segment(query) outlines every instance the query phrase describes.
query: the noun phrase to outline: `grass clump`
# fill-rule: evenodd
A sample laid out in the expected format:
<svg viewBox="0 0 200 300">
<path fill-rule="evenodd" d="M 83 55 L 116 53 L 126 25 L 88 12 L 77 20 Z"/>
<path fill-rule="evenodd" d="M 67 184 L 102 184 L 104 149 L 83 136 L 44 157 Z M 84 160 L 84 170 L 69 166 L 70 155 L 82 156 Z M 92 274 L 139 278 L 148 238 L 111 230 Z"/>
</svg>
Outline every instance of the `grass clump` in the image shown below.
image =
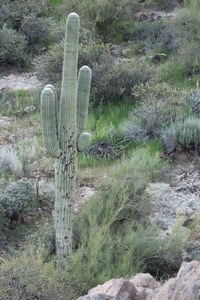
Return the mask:
<svg viewBox="0 0 200 300">
<path fill-rule="evenodd" d="M 17 178 L 21 178 L 23 175 L 24 174 L 23 169 L 23 165 L 17 153 L 16 149 L 13 148 L 9 146 L 5 146 L 0 148 L 0 173 L 2 177 L 8 177 L 9 175 L 14 176 Z"/>
<path fill-rule="evenodd" d="M 173 143 L 174 145 L 175 150 L 176 146 L 180 146 L 185 150 L 195 150 L 199 152 L 200 148 L 200 121 L 198 117 L 196 116 L 189 116 L 177 121 L 172 124 L 170 128 L 166 129 L 163 134 L 163 138 L 165 143 L 166 148 Z"/>
</svg>

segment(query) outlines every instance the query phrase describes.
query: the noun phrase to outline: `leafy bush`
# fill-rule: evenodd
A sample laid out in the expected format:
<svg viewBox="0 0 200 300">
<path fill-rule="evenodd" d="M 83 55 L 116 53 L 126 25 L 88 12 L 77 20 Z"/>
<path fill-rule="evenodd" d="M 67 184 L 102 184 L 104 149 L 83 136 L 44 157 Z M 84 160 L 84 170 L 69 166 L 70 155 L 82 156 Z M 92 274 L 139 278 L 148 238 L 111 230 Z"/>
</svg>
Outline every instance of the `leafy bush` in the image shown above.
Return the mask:
<svg viewBox="0 0 200 300">
<path fill-rule="evenodd" d="M 134 15 L 142 5 L 134 1 L 128 0 L 103 0 L 105 1 L 97 0 L 93 0 L 73 1 L 65 0 L 61 6 L 60 13 L 74 11 L 78 12 L 81 18 L 83 26 L 86 28 L 94 28 L 97 33 L 107 42 L 111 41 L 120 42 L 124 40 L 129 40 L 133 33 L 134 29 Z"/>
<path fill-rule="evenodd" d="M 174 145 L 174 147 L 173 151 L 177 145 L 181 146 L 184 150 L 194 150 L 199 151 L 200 149 L 200 121 L 198 117 L 194 116 L 190 116 L 180 120 L 173 123 L 170 128 L 166 129 L 163 133 L 163 139 L 165 143 L 166 149 L 171 146 L 172 141 Z"/>
<path fill-rule="evenodd" d="M 44 245 L 38 247 L 30 246 L 30 245 L 23 250 L 11 257 L 3 257 L 4 263 L 1 263 L 0 282 L 0 298 L 3 299 L 25 300 L 30 299 L 53 300 L 57 299 L 62 300 L 72 300 L 77 299 L 79 295 L 76 292 L 73 287 L 73 275 L 67 274 L 66 269 L 61 266 L 59 266 L 53 258 L 50 262 L 44 263 L 44 259 L 42 255 Z"/>
<path fill-rule="evenodd" d="M 13 221 L 17 221 L 20 217 L 23 217 L 23 214 L 28 212 L 29 211 L 34 207 L 36 198 L 36 192 L 32 184 L 31 184 L 27 182 L 20 182 L 9 185 L 5 188 L 0 189 L 0 207 L 2 208 L 3 214 L 1 215 L 0 222 L 0 227 L 4 230 L 8 229 L 12 224 Z"/>
<path fill-rule="evenodd" d="M 172 120 L 175 119 L 176 114 L 181 110 L 183 106 L 180 100 L 181 96 L 180 92 L 171 88 L 165 84 L 161 85 L 152 83 L 148 84 L 144 85 L 142 84 L 133 88 L 133 95 L 138 101 L 142 101 L 142 103 L 132 111 L 129 113 L 129 117 L 121 124 L 121 128 L 122 132 L 127 140 L 133 140 L 137 142 L 144 142 L 150 139 L 152 139 L 160 135 L 162 129 L 171 124 Z"/>
<path fill-rule="evenodd" d="M 21 161 L 18 156 L 17 152 L 14 148 L 5 146 L 0 148 L 0 172 L 1 176 L 4 176 L 13 175 L 18 178 L 22 177 L 23 175 L 23 166 Z"/>
<path fill-rule="evenodd" d="M 0 63 L 17 64 L 24 64 L 26 60 L 26 52 L 25 52 L 27 44 L 25 37 L 16 31 L 12 29 L 7 29 L 9 28 L 5 27 L 0 31 Z"/>
<path fill-rule="evenodd" d="M 1 16 L 0 25 L 7 24 L 8 27 L 18 30 L 20 29 L 24 17 L 26 17 L 32 15 L 38 17 L 40 17 L 46 10 L 47 12 L 47 7 L 45 3 L 45 1 L 41 0 L 31 1 L 33 0 L 13 0 L 15 1 L 7 0 L 1 0 L 0 7 L 0 14 Z"/>
<path fill-rule="evenodd" d="M 21 25 L 20 31 L 27 39 L 30 45 L 31 44 L 32 45 L 36 43 L 41 40 L 48 40 L 50 33 L 49 26 L 49 22 L 41 18 L 33 16 L 26 16 L 28 17 L 24 17 L 24 18 Z"/>
<path fill-rule="evenodd" d="M 100 102 L 106 102 L 115 101 L 123 99 L 126 100 L 131 98 L 132 94 L 132 88 L 135 84 L 144 83 L 148 81 L 152 75 L 152 70 L 148 64 L 148 63 L 142 60 L 136 63 L 136 61 L 122 61 L 118 63 L 115 61 L 113 56 L 111 55 L 110 46 L 101 42 L 92 40 L 81 44 L 79 54 L 79 67 L 83 65 L 88 65 L 92 70 L 91 101 L 96 104 Z M 47 79 L 47 82 L 59 83 L 60 85 L 61 80 L 63 57 L 63 40 L 61 43 L 53 46 L 47 55 L 40 58 L 37 65 L 37 71 L 40 78 Z"/>
</svg>

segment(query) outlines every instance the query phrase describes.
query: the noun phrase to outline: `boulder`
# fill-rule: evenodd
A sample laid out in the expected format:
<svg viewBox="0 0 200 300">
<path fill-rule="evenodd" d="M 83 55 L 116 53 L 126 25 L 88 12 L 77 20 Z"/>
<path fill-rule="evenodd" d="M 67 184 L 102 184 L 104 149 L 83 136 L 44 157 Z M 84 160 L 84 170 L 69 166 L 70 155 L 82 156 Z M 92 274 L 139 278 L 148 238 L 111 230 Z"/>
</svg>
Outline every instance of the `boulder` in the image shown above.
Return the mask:
<svg viewBox="0 0 200 300">
<path fill-rule="evenodd" d="M 169 279 L 166 283 L 163 284 L 163 286 L 153 291 L 152 300 L 158 300 L 162 299 L 169 300 L 179 300 L 177 299 L 186 300 L 200 300 L 200 262 L 198 261 L 194 261 L 187 263 L 188 262 L 183 262 L 181 267 L 176 278 Z"/>
<path fill-rule="evenodd" d="M 129 281 L 122 278 L 120 279 L 112 279 L 102 285 L 98 285 L 98 286 L 90 290 L 87 295 L 82 297 L 78 298 L 78 300 L 162 300 L 200 300 L 200 261 L 193 261 L 188 263 L 187 262 L 183 262 L 179 271 L 176 278 L 172 278 L 165 282 L 162 286 L 149 274 L 144 274 L 142 273 L 138 274 L 129 280 Z"/>
<path fill-rule="evenodd" d="M 78 300 L 136 300 L 136 293 L 137 293 L 136 289 L 132 283 L 122 278 L 120 279 L 112 279 L 102 285 L 99 285 L 89 291 L 88 295 L 78 298 Z"/>
</svg>

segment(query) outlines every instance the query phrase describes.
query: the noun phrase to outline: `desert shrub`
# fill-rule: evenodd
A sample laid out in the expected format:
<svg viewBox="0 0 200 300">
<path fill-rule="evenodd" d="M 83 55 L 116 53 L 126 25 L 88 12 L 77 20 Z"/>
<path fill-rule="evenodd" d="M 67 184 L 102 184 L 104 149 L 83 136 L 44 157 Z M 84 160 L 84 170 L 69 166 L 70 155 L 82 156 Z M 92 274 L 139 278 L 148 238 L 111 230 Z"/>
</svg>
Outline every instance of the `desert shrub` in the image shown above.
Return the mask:
<svg viewBox="0 0 200 300">
<path fill-rule="evenodd" d="M 148 7 L 153 7 L 168 11 L 172 10 L 173 9 L 177 6 L 183 2 L 183 0 L 146 0 L 144 3 L 145 6 Z"/>
<path fill-rule="evenodd" d="M 186 101 L 188 108 L 188 110 L 189 114 L 197 112 L 198 114 L 200 111 L 200 94 L 199 87 L 199 83 L 197 80 L 197 86 L 196 90 L 192 90 L 189 95 L 188 93 L 186 96 Z"/>
<path fill-rule="evenodd" d="M 11 257 L 3 257 L 4 263 L 1 263 L 0 284 L 0 299 L 11 299 L 22 300 L 31 299 L 52 300 L 57 299 L 62 300 L 73 300 L 78 298 L 78 295 L 73 287 L 73 277 L 66 273 L 66 269 L 56 264 L 56 262 L 53 258 L 50 262 L 44 263 L 44 257 L 40 254 L 45 250 L 44 245 L 37 247 L 29 245 L 25 250 L 22 250 Z"/>
<path fill-rule="evenodd" d="M 65 0 L 59 9 L 63 15 L 63 11 L 74 11 L 78 12 L 81 18 L 83 26 L 86 28 L 93 28 L 105 41 L 109 42 L 111 41 L 120 42 L 124 40 L 129 40 L 132 36 L 134 29 L 134 15 L 142 5 L 138 2 L 127 0 L 119 1 L 121 0 L 110 0 L 112 1 L 104 0 L 105 1 L 97 0 L 93 1 L 89 0 L 77 1 L 73 1 Z"/>
<path fill-rule="evenodd" d="M 178 54 L 171 57 L 170 60 L 160 67 L 158 71 L 158 79 L 164 81 L 174 84 L 180 83 L 180 84 L 184 82 L 186 84 L 190 86 L 194 86 L 196 83 L 196 81 L 200 72 L 199 66 L 200 62 L 200 54 L 198 50 L 198 43 L 196 42 L 193 42 L 186 44 L 180 49 Z"/>
<path fill-rule="evenodd" d="M 92 40 L 81 44 L 79 54 L 79 67 L 83 65 L 88 65 L 92 70 L 92 75 L 91 94 L 90 98 L 93 103 L 97 104 L 100 102 L 104 102 L 115 101 L 123 99 L 127 100 L 131 98 L 132 88 L 135 84 L 144 83 L 150 79 L 153 71 L 150 67 L 148 63 L 142 60 L 136 63 L 135 61 L 127 61 L 115 62 L 114 57 L 111 55 L 110 46 L 101 42 Z M 44 80 L 44 77 L 47 82 L 60 83 L 61 79 L 63 59 L 63 40 L 61 43 L 54 45 L 47 55 L 40 58 L 37 65 L 38 76 Z"/>
<path fill-rule="evenodd" d="M 19 33 L 15 30 L 4 27 L 0 32 L 0 62 L 2 63 L 15 64 L 24 64 L 26 60 L 26 51 L 27 42 L 24 36 Z"/>
<path fill-rule="evenodd" d="M 1 147 L 0 152 L 0 172 L 1 176 L 5 176 L 13 175 L 18 178 L 22 177 L 23 175 L 23 166 L 21 161 L 17 153 L 16 149 L 13 148 L 8 146 L 3 146 L 5 147 Z"/>
<path fill-rule="evenodd" d="M 166 149 L 167 149 L 172 146 L 171 145 L 173 142 L 174 147 L 173 151 L 177 145 L 181 146 L 184 150 L 192 150 L 199 151 L 200 149 L 200 121 L 198 117 L 194 116 L 189 116 L 175 122 L 167 129 L 163 132 L 163 139 L 165 143 Z"/>
<path fill-rule="evenodd" d="M 0 14 L 2 17 L 1 22 L 0 20 L 0 25 L 7 24 L 7 26 L 17 30 L 19 30 L 21 26 L 24 17 L 30 16 L 31 15 L 39 17 L 47 10 L 47 5 L 46 7 L 45 1 L 41 0 L 32 1 L 30 0 L 13 0 L 15 1 L 7 0 L 2 0 L 0 4 Z"/>
<path fill-rule="evenodd" d="M 20 31 L 27 39 L 30 45 L 31 44 L 32 45 L 42 40 L 48 40 L 50 34 L 49 25 L 50 25 L 48 21 L 38 17 L 32 16 L 26 16 L 28 17 L 24 17 L 21 26 Z"/>
<path fill-rule="evenodd" d="M 3 213 L 0 220 L 1 226 L 3 230 L 7 230 L 12 224 L 13 221 L 16 221 L 26 213 L 28 212 L 34 207 L 36 199 L 36 192 L 32 184 L 31 184 L 27 182 L 20 182 L 9 185 L 5 188 L 0 189 L 0 205 L 3 209 Z"/>
<path fill-rule="evenodd" d="M 132 140 L 138 142 L 144 142 L 148 140 L 159 136 L 163 128 L 171 124 L 171 123 L 175 118 L 178 113 L 184 108 L 181 97 L 183 97 L 179 91 L 171 88 L 165 84 L 161 85 L 152 83 L 153 84 L 147 84 L 145 85 L 141 84 L 133 89 L 133 93 L 134 97 L 138 100 L 139 104 L 134 110 L 129 113 L 129 117 L 121 125 L 121 130 L 123 134 L 127 140 Z"/>
</svg>

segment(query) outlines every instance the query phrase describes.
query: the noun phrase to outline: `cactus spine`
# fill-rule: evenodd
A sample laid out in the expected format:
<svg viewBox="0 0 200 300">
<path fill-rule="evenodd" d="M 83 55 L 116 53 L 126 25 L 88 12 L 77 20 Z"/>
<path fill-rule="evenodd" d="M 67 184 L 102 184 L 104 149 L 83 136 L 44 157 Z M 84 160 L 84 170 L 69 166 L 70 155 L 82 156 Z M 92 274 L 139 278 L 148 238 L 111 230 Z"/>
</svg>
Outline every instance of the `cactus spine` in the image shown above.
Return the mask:
<svg viewBox="0 0 200 300">
<path fill-rule="evenodd" d="M 55 88 L 51 85 L 46 85 L 41 94 L 41 102 L 42 122 L 43 134 L 45 143 L 47 150 L 52 156 L 56 158 L 55 169 L 55 185 L 56 189 L 55 204 L 55 222 L 56 244 L 56 252 L 59 257 L 68 256 L 72 242 L 73 206 L 75 199 L 75 188 L 77 151 L 83 151 L 89 146 L 90 140 L 90 134 L 85 132 L 85 128 L 87 119 L 89 95 L 91 79 L 91 71 L 89 67 L 85 66 L 81 67 L 77 78 L 78 43 L 79 37 L 79 28 L 80 24 L 79 17 L 76 13 L 72 13 L 67 17 L 64 55 L 60 107 L 59 112 L 57 112 L 57 104 Z"/>
</svg>

